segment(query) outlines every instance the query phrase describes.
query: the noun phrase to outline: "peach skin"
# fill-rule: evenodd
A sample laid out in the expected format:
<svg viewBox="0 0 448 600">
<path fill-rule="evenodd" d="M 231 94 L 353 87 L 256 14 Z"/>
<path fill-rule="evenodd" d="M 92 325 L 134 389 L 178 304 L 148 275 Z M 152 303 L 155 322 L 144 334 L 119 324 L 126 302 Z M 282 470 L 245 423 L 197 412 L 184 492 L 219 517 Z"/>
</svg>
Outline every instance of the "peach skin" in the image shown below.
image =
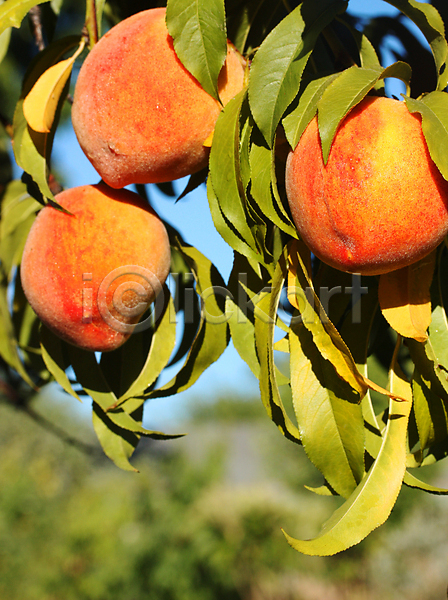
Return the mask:
<svg viewBox="0 0 448 600">
<path fill-rule="evenodd" d="M 215 123 L 222 106 L 204 90 L 197 81 L 183 66 L 176 54 L 165 23 L 166 8 L 155 8 L 140 12 L 122 21 L 105 34 L 92 49 L 81 67 L 75 88 L 72 110 L 72 121 L 80 146 L 104 181 L 112 187 L 120 188 L 133 183 L 157 183 L 170 181 L 195 173 L 207 166 L 209 150 L 204 144 L 213 132 Z M 243 88 L 245 67 L 244 59 L 229 42 L 226 62 L 220 74 L 218 85 L 221 100 L 225 104 Z"/>
<path fill-rule="evenodd" d="M 24 249 L 20 271 L 23 290 L 31 306 L 44 324 L 61 338 L 78 347 L 92 351 L 109 351 L 118 348 L 129 338 L 143 313 L 161 290 L 170 269 L 170 247 L 167 232 L 161 220 L 139 195 L 129 190 L 115 190 L 102 183 L 67 189 L 54 198 L 68 213 L 48 205 L 41 209 L 28 235 Z"/>
<path fill-rule="evenodd" d="M 410 265 L 430 253 L 444 238 L 448 230 L 448 184 L 431 158 L 422 132 L 420 116 L 411 114 L 404 102 L 382 97 L 366 97 L 344 119 L 335 136 L 326 166 L 323 162 L 316 117 L 311 121 L 294 151 L 289 154 L 286 167 L 286 192 L 293 220 L 301 237 L 315 255 L 324 262 L 339 270 L 370 275 L 377 275 Z"/>
</svg>

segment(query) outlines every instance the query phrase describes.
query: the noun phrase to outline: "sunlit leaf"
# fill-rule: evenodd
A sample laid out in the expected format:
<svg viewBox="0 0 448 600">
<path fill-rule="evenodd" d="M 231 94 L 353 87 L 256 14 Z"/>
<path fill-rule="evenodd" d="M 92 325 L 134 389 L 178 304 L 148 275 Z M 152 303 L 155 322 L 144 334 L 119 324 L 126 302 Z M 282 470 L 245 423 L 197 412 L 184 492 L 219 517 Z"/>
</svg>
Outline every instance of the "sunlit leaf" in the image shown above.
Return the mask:
<svg viewBox="0 0 448 600">
<path fill-rule="evenodd" d="M 448 490 L 443 488 L 437 487 L 422 481 L 408 471 L 406 471 L 403 481 L 406 486 L 433 494 L 438 495 L 448 495 Z"/>
<path fill-rule="evenodd" d="M 289 336 L 290 349 L 291 385 L 294 407 L 303 446 L 308 457 L 322 473 L 329 484 L 337 493 L 346 498 L 351 494 L 364 475 L 364 424 L 362 410 L 357 394 L 339 377 L 332 364 L 323 358 L 314 343 L 311 334 L 300 321 L 291 325 Z"/>
<path fill-rule="evenodd" d="M 387 520 L 399 494 L 405 473 L 407 425 L 412 404 L 412 396 L 409 383 L 404 379 L 394 358 L 390 380 L 391 392 L 400 396 L 406 396 L 408 400 L 401 402 L 390 400 L 388 422 L 379 454 L 369 471 L 351 495 L 341 507 L 335 511 L 328 521 L 324 524 L 320 533 L 316 538 L 308 540 L 298 540 L 285 533 L 286 538 L 293 548 L 305 554 L 323 556 L 332 555 L 345 550 L 358 543 Z"/>
<path fill-rule="evenodd" d="M 313 0 L 305 0 L 276 26 L 265 39 L 256 53 L 251 67 L 249 81 L 249 97 L 251 110 L 255 120 L 269 147 L 271 148 L 278 123 L 298 92 L 302 75 L 317 38 L 321 31 L 339 13 L 345 11 L 348 2 L 335 0 L 323 0 L 318 3 Z"/>
<path fill-rule="evenodd" d="M 411 75 L 411 68 L 407 63 L 397 62 L 385 69 L 379 68 L 364 68 L 356 66 L 352 66 L 341 73 L 327 85 L 318 103 L 318 122 L 324 162 L 327 162 L 333 140 L 340 123 L 350 110 L 360 102 L 376 84 L 380 80 L 389 77 L 396 77 L 404 81 L 408 86 Z"/>
<path fill-rule="evenodd" d="M 215 129 L 214 142 L 211 149 L 209 165 L 210 170 L 207 187 L 210 206 L 215 226 L 222 237 L 228 243 L 238 252 L 245 254 L 256 260 L 263 261 L 263 256 L 260 251 L 256 240 L 248 222 L 250 220 L 247 208 L 247 201 L 241 175 L 239 152 L 239 134 L 241 110 L 247 94 L 244 90 L 228 103 L 218 118 Z"/>
<path fill-rule="evenodd" d="M 11 27 L 19 28 L 23 19 L 31 8 L 50 0 L 6 0 L 0 7 L 0 34 L 8 28 Z"/>
<path fill-rule="evenodd" d="M 84 48 L 86 42 L 82 41 L 77 51 L 69 58 L 55 64 L 50 67 L 41 75 L 23 101 L 22 111 L 28 124 L 35 132 L 46 133 L 50 132 L 61 97 L 68 81 L 69 81 L 74 63 L 77 58 Z"/>
<path fill-rule="evenodd" d="M 432 252 L 430 255 L 411 265 L 388 273 L 382 274 L 379 281 L 379 302 L 384 317 L 395 331 L 404 337 L 414 339 L 423 343 L 427 338 L 427 331 L 431 321 L 431 300 L 430 289 L 434 271 L 436 256 L 436 252 Z"/>
<path fill-rule="evenodd" d="M 218 76 L 226 58 L 227 47 L 226 42 L 226 27 L 224 5 L 224 0 L 168 0 L 167 5 L 166 19 L 168 30 L 173 39 L 175 51 L 183 64 L 209 94 L 218 100 Z"/>
<path fill-rule="evenodd" d="M 300 96 L 297 104 L 282 121 L 287 139 L 292 149 L 295 149 L 303 133 L 307 126 L 317 113 L 317 106 L 326 88 L 339 74 L 332 74 L 326 76 L 311 80 L 305 88 L 303 92 Z"/>
<path fill-rule="evenodd" d="M 405 96 L 405 101 L 408 108 L 411 113 L 419 113 L 422 118 L 422 129 L 431 157 L 436 164 L 445 179 L 448 180 L 448 158 L 446 150 L 448 142 L 448 95 L 446 92 L 436 91 L 428 94 L 417 100 Z"/>
</svg>

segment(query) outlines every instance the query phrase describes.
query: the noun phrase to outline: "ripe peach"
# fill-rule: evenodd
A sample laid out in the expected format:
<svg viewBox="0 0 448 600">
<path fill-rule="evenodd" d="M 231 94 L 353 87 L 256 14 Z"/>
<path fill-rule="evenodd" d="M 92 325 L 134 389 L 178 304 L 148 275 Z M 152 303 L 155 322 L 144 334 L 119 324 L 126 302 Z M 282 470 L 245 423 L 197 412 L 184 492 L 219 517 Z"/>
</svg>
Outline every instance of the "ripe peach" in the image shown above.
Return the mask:
<svg viewBox="0 0 448 600">
<path fill-rule="evenodd" d="M 442 241 L 448 230 L 448 184 L 431 158 L 421 128 L 421 117 L 409 113 L 404 102 L 382 97 L 367 97 L 345 117 L 337 132 L 326 165 L 323 162 L 316 117 L 308 126 L 295 149 L 288 156 L 286 170 L 286 192 L 293 220 L 301 237 L 315 255 L 328 264 L 343 271 L 372 275 L 388 272 L 413 263 L 427 255 Z"/>
<path fill-rule="evenodd" d="M 115 190 L 102 183 L 68 189 L 56 195 L 55 199 L 68 213 L 48 205 L 41 209 L 27 237 L 21 264 L 21 280 L 26 297 L 37 315 L 46 326 L 67 342 L 84 349 L 94 351 L 110 351 L 122 345 L 129 337 L 142 314 L 161 290 L 170 268 L 170 247 L 167 232 L 161 220 L 139 195 L 126 189 Z"/>
<path fill-rule="evenodd" d="M 157 183 L 170 181 L 196 172 L 207 166 L 209 150 L 204 144 L 212 133 L 221 108 L 220 104 L 205 91 L 198 82 L 183 66 L 176 54 L 166 26 L 164 8 L 155 8 L 140 12 L 122 21 L 105 34 L 93 48 L 81 67 L 75 88 L 72 110 L 72 123 L 81 147 L 104 181 L 114 188 L 120 188 L 132 183 Z M 226 62 L 219 76 L 219 94 L 224 105 L 243 88 L 244 72 L 244 59 L 229 42 Z"/>
</svg>

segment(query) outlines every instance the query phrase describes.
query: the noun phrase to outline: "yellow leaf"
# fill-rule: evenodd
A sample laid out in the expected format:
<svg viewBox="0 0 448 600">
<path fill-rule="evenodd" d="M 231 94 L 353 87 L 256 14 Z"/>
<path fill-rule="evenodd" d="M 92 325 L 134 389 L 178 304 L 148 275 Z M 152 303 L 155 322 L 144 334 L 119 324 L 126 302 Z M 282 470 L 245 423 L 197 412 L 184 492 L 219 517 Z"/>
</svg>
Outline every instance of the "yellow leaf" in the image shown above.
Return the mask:
<svg viewBox="0 0 448 600">
<path fill-rule="evenodd" d="M 431 305 L 430 288 L 434 271 L 436 255 L 435 250 L 430 255 L 414 264 L 380 276 L 378 293 L 381 310 L 383 315 L 392 328 L 403 337 L 412 338 L 420 342 L 427 341 L 427 330 L 431 322 Z"/>
<path fill-rule="evenodd" d="M 66 84 L 70 77 L 74 62 L 85 46 L 85 42 L 83 40 L 78 49 L 72 57 L 61 61 L 53 65 L 40 76 L 24 100 L 23 105 L 23 112 L 29 127 L 35 131 L 42 133 L 48 133 L 51 129 L 54 120 L 57 107 L 62 93 Z"/>
</svg>

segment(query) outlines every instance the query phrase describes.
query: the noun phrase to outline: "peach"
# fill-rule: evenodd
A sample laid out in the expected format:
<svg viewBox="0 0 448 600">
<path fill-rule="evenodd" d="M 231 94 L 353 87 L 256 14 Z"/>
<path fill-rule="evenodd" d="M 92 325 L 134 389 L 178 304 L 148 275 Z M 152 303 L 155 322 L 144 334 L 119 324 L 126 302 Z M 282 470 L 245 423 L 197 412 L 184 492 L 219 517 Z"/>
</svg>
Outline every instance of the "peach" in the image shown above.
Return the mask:
<svg viewBox="0 0 448 600">
<path fill-rule="evenodd" d="M 286 192 L 293 220 L 301 237 L 315 255 L 324 262 L 339 270 L 370 275 L 385 273 L 412 264 L 430 253 L 444 238 L 448 230 L 448 184 L 431 158 L 421 128 L 421 118 L 409 112 L 404 102 L 382 97 L 366 97 L 343 121 L 336 134 L 326 166 L 323 161 L 316 117 L 311 121 L 294 150 L 288 156 L 286 168 Z"/>
<path fill-rule="evenodd" d="M 106 33 L 92 49 L 81 67 L 75 87 L 72 111 L 72 121 L 80 146 L 104 181 L 112 187 L 119 188 L 134 183 L 157 183 L 170 181 L 195 173 L 207 166 L 209 149 L 204 143 L 211 135 L 222 106 L 201 87 L 197 80 L 185 69 L 176 54 L 166 26 L 164 8 L 155 8 L 140 12 L 122 21 Z M 218 80 L 220 99 L 225 104 L 243 88 L 245 67 L 243 58 L 229 42 L 227 58 Z"/>
<path fill-rule="evenodd" d="M 39 213 L 26 240 L 20 270 L 22 286 L 29 303 L 43 323 L 58 336 L 77 347 L 92 351 L 109 351 L 119 347 L 128 339 L 145 310 L 154 301 L 168 275 L 170 266 L 170 246 L 165 226 L 157 215 L 139 195 L 129 190 L 115 190 L 101 183 L 68 189 L 56 195 L 55 199 L 68 213 L 47 204 Z M 138 326 L 145 327 L 145 321 Z"/>
</svg>

